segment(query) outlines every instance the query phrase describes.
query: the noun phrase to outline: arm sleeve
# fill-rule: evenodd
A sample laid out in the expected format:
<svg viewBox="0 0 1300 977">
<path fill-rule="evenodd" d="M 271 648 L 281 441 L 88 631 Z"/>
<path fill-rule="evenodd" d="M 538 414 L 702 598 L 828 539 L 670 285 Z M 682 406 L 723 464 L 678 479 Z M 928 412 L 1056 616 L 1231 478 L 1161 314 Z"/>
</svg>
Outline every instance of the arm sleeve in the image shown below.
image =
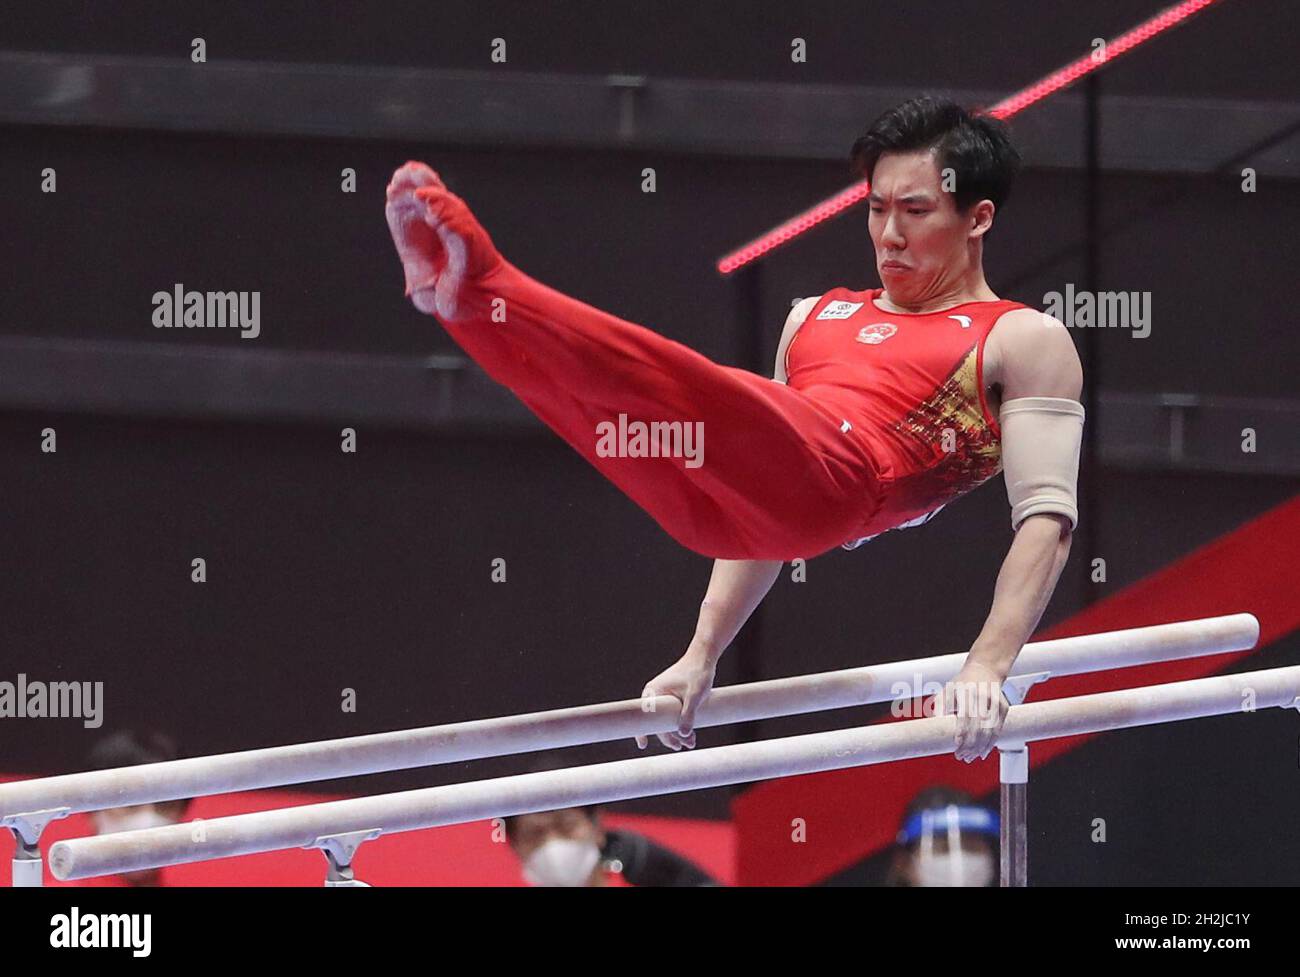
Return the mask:
<svg viewBox="0 0 1300 977">
<path fill-rule="evenodd" d="M 1014 398 L 1003 403 L 999 415 L 1002 437 L 1002 462 L 1011 511 L 1012 527 L 1015 531 L 1028 516 L 1040 513 L 1057 513 L 1069 518 L 1072 531 L 1078 524 L 1076 492 L 1085 408 L 1076 400 L 1046 397 Z"/>
</svg>

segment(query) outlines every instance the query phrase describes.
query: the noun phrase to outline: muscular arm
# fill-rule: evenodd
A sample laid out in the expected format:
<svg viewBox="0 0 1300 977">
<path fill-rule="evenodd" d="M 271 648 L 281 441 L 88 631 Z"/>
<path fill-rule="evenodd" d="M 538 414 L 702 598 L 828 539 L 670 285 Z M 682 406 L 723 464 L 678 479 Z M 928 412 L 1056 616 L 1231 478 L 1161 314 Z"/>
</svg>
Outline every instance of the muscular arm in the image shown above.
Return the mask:
<svg viewBox="0 0 1300 977">
<path fill-rule="evenodd" d="M 695 632 L 688 653 L 696 653 L 715 664 L 774 583 L 782 565 L 780 561 L 737 560 L 715 560 L 705 597 L 701 604 Z"/>
<path fill-rule="evenodd" d="M 1002 681 L 1007 677 L 1020 651 L 1035 629 L 1055 588 L 1069 554 L 1072 536 L 1067 518 L 1054 514 L 1030 515 L 1021 525 L 1003 562 L 996 582 L 992 606 L 981 631 L 970 649 L 968 661 L 986 666 Z"/>
<path fill-rule="evenodd" d="M 1030 514 L 1020 525 L 998 575 L 990 612 L 968 655 L 967 663 L 983 666 L 1005 680 L 1021 648 L 1035 630 L 1054 590 L 1069 553 L 1072 536 L 1069 518 L 1053 513 Z M 1078 401 L 1082 385 L 1082 370 L 1067 328 L 1051 317 L 1022 309 L 997 325 L 999 374 L 1003 402 L 1024 397 L 1055 397 Z"/>
<path fill-rule="evenodd" d="M 991 610 L 958 675 L 943 690 L 943 711 L 958 714 L 954 756 L 966 762 L 986 757 L 996 743 L 1009 707 L 1000 690 L 1023 646 L 1036 627 L 1055 588 L 1070 550 L 1071 518 L 1049 511 L 1039 511 L 1022 518 L 997 578 Z M 1028 397 L 1056 398 L 1077 401 L 1082 388 L 1082 371 L 1072 341 L 1065 327 L 1050 317 L 1028 310 L 1017 310 L 998 322 L 986 348 L 986 363 L 996 364 L 985 380 L 1001 387 L 1002 403 Z M 1004 426 L 1003 449 L 1004 456 L 1010 443 Z"/>
<path fill-rule="evenodd" d="M 696 645 L 715 662 L 732 640 L 771 587 L 782 564 L 778 561 L 741 560 L 717 560 L 702 604 L 692 645 Z M 787 351 L 798 329 L 817 302 L 817 296 L 801 299 L 793 306 L 784 325 L 775 358 L 773 379 L 783 384 L 787 379 L 785 363 Z"/>
<path fill-rule="evenodd" d="M 780 561 L 744 560 L 716 560 L 700 611 L 691 647 L 715 663 L 771 587 L 782 565 Z M 798 329 L 817 302 L 817 296 L 801 300 L 793 306 L 786 320 L 775 357 L 774 380 L 784 383 L 787 379 L 785 366 L 786 352 Z"/>
<path fill-rule="evenodd" d="M 1004 679 L 1044 613 L 1070 553 L 1070 519 L 1055 513 L 1038 513 L 1021 523 L 998 575 L 991 608 L 967 660 L 988 666 Z M 1026 309 L 997 324 L 1002 402 L 1038 395 L 1077 401 L 1083 389 L 1083 369 L 1068 330 L 1054 318 Z"/>
<path fill-rule="evenodd" d="M 693 725 L 696 711 L 706 698 L 711 687 L 718 660 L 774 583 L 782 565 L 781 561 L 719 559 L 715 562 L 705 596 L 701 604 L 694 635 L 681 659 L 646 685 L 643 695 L 672 694 L 683 701 L 679 731 L 659 734 L 659 739 L 673 750 L 694 747 Z M 785 359 L 787 350 L 796 332 L 817 301 L 816 297 L 800 300 L 788 315 L 777 350 L 773 379 L 786 382 Z M 646 737 L 637 737 L 638 746 L 645 747 Z"/>
</svg>

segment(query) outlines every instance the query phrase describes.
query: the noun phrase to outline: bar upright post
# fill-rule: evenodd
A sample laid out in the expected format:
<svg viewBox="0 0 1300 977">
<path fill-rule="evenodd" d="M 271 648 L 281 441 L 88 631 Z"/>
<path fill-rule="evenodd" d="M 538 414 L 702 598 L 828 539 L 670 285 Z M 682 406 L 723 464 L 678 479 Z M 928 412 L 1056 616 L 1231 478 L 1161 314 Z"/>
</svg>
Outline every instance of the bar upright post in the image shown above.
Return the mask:
<svg viewBox="0 0 1300 977">
<path fill-rule="evenodd" d="M 1029 768 L 1027 743 L 1015 749 L 1000 749 L 1000 840 L 1001 852 L 1000 883 L 1002 887 L 1027 887 L 1027 793 Z"/>
</svg>

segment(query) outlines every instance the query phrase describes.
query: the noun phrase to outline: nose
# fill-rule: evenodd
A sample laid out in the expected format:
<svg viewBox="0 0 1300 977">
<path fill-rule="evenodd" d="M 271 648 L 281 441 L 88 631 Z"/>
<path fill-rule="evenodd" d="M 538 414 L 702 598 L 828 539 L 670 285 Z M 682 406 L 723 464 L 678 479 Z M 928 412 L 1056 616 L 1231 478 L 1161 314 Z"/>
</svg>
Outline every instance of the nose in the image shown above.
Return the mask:
<svg viewBox="0 0 1300 977">
<path fill-rule="evenodd" d="M 905 246 L 905 241 L 898 229 L 898 225 L 895 216 L 891 213 L 887 216 L 881 231 L 880 244 L 882 248 L 891 251 L 902 250 Z"/>
</svg>

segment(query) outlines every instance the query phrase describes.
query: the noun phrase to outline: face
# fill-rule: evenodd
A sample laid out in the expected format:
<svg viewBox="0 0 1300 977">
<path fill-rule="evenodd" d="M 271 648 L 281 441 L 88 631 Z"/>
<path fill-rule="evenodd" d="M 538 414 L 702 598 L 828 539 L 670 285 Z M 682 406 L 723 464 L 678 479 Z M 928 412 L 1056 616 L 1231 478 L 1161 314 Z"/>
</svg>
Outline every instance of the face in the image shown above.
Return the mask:
<svg viewBox="0 0 1300 977">
<path fill-rule="evenodd" d="M 104 834 L 166 826 L 178 822 L 183 814 L 183 806 L 176 802 L 159 804 L 150 804 L 104 810 L 92 813 L 92 817 L 97 834 Z M 122 878 L 130 885 L 155 885 L 160 877 L 159 870 L 154 869 L 122 874 Z"/>
<path fill-rule="evenodd" d="M 980 875 L 981 867 L 985 874 L 991 875 L 995 870 L 993 848 L 989 840 L 978 834 L 962 833 L 959 844 L 966 885 L 981 884 L 975 881 Z M 905 870 L 913 886 L 928 884 L 927 877 L 938 874 L 941 878 L 950 873 L 944 871 L 927 873 L 922 862 L 926 858 L 945 862 L 950 853 L 947 832 L 939 831 L 931 835 L 931 843 L 927 854 L 922 852 L 919 845 L 913 845 L 909 851 Z"/>
<path fill-rule="evenodd" d="M 552 838 L 557 838 L 594 843 L 598 847 L 603 846 L 605 840 L 603 831 L 595 820 L 582 809 L 573 808 L 524 815 L 519 817 L 511 827 L 510 843 L 520 860 L 526 862 L 531 854 Z"/>
<path fill-rule="evenodd" d="M 983 200 L 962 212 L 957 211 L 954 194 L 945 189 L 934 152 L 927 151 L 882 155 L 875 166 L 869 199 L 869 231 L 875 251 L 877 269 L 891 301 L 910 305 L 941 297 L 960 286 L 961 280 L 977 259 L 970 248 L 992 224 L 993 202 Z"/>
</svg>

